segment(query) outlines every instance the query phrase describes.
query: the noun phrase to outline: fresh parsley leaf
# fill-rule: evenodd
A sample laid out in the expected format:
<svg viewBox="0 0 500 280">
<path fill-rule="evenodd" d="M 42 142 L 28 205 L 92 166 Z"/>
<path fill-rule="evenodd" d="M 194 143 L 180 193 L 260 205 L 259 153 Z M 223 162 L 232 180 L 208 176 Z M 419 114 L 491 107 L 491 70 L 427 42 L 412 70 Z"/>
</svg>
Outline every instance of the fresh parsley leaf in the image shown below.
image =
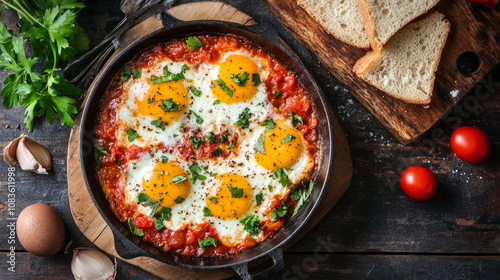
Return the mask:
<svg viewBox="0 0 500 280">
<path fill-rule="evenodd" d="M 168 70 L 168 66 L 165 66 L 163 70 L 163 72 L 164 76 L 160 77 L 157 77 L 152 76 L 151 80 L 156 84 L 172 81 L 184 80 L 185 78 L 184 74 L 181 72 L 177 73 L 173 73 Z"/>
<path fill-rule="evenodd" d="M 153 216 L 155 213 L 156 209 L 159 205 L 159 203 L 152 200 L 149 196 L 144 193 L 139 193 L 137 196 L 139 202 L 144 203 L 148 206 L 151 207 L 151 211 L 149 215 L 149 216 Z"/>
<path fill-rule="evenodd" d="M 187 48 L 190 50 L 194 50 L 203 46 L 203 43 L 198 37 L 194 36 L 190 36 L 192 37 L 188 37 L 188 39 L 186 41 Z"/>
<path fill-rule="evenodd" d="M 190 140 L 190 144 L 194 146 L 195 149 L 197 149 L 205 142 L 204 137 L 196 138 L 198 137 L 191 137 Z"/>
<path fill-rule="evenodd" d="M 141 77 L 142 75 L 142 69 L 138 68 L 134 70 L 134 72 L 133 79 L 137 79 Z"/>
<path fill-rule="evenodd" d="M 241 114 L 240 112 L 239 119 L 234 123 L 244 129 L 249 127 L 249 120 L 252 116 L 253 115 L 248 107 L 246 107 L 243 111 Z"/>
<path fill-rule="evenodd" d="M 175 202 L 179 204 L 183 202 L 185 199 L 179 196 L 175 199 Z"/>
<path fill-rule="evenodd" d="M 230 79 L 231 79 L 235 82 L 237 86 L 243 87 L 246 86 L 247 78 L 248 80 L 249 73 L 245 72 L 244 73 L 240 75 L 240 73 L 236 74 L 230 74 Z"/>
<path fill-rule="evenodd" d="M 132 71 L 131 67 L 128 65 L 127 64 L 124 68 L 124 70 L 121 75 L 120 79 L 122 80 L 120 81 L 126 81 L 130 78 Z"/>
<path fill-rule="evenodd" d="M 209 208 L 205 206 L 203 210 L 203 213 L 205 217 L 207 217 L 211 215 L 211 212 Z"/>
<path fill-rule="evenodd" d="M 275 124 L 273 120 L 271 119 L 267 119 L 263 121 L 262 126 L 265 126 L 266 127 L 265 132 L 272 130 L 275 126 Z"/>
<path fill-rule="evenodd" d="M 260 222 L 257 216 L 256 215 L 252 215 L 242 219 L 241 221 L 240 219 L 240 223 L 244 225 L 244 230 L 248 232 L 251 236 L 255 236 L 259 234 L 260 232 Z"/>
<path fill-rule="evenodd" d="M 137 229 L 137 227 L 134 231 L 134 235 L 141 237 L 144 236 L 144 233 L 142 229 Z"/>
<path fill-rule="evenodd" d="M 231 97 L 232 97 L 233 93 L 233 92 L 230 88 L 226 86 L 226 84 L 223 80 L 219 78 L 220 79 L 215 80 L 215 81 L 220 88 L 224 91 Z"/>
<path fill-rule="evenodd" d="M 217 173 L 212 173 L 211 172 L 210 177 L 215 177 L 219 174 Z"/>
<path fill-rule="evenodd" d="M 200 96 L 202 92 L 200 90 L 193 86 L 190 86 L 190 89 L 193 94 L 193 95 L 198 96 Z"/>
<path fill-rule="evenodd" d="M 234 148 L 235 146 L 235 145 L 232 141 L 228 147 L 226 148 L 229 149 L 229 150 Z"/>
<path fill-rule="evenodd" d="M 172 178 L 172 182 L 175 184 L 177 184 L 186 180 L 188 179 L 184 176 L 180 175 L 178 176 L 176 176 Z"/>
<path fill-rule="evenodd" d="M 101 146 L 94 149 L 94 158 L 98 164 L 99 166 L 101 163 L 100 157 L 101 155 L 110 156 L 110 154 L 106 151 L 105 151 L 104 147 Z"/>
<path fill-rule="evenodd" d="M 217 149 L 213 150 L 212 149 L 211 155 L 214 157 L 220 156 L 222 154 L 222 150 L 219 146 Z"/>
<path fill-rule="evenodd" d="M 209 143 L 214 143 L 216 142 L 216 138 L 214 133 L 212 132 L 208 132 L 207 134 L 206 132 L 207 139 Z"/>
<path fill-rule="evenodd" d="M 148 97 L 147 102 L 148 104 L 152 104 L 153 103 L 153 99 L 149 98 Z"/>
<path fill-rule="evenodd" d="M 159 231 L 164 228 L 164 224 L 163 223 L 160 219 L 156 219 L 154 223 L 154 225 L 157 230 L 158 231 Z"/>
<path fill-rule="evenodd" d="M 256 204 L 259 205 L 261 205 L 263 200 L 263 195 L 261 191 L 260 193 L 259 193 L 255 196 L 256 200 Z"/>
<path fill-rule="evenodd" d="M 293 136 L 294 135 L 288 134 L 285 138 L 281 140 L 281 144 L 286 144 L 284 143 L 290 142 L 295 139 L 297 138 Z"/>
<path fill-rule="evenodd" d="M 191 69 L 189 67 L 187 64 L 183 64 L 181 67 L 182 69 L 186 71 Z"/>
<path fill-rule="evenodd" d="M 207 177 L 203 175 L 199 174 L 203 171 L 202 170 L 198 163 L 193 163 L 189 168 L 192 174 L 192 178 L 191 178 L 193 183 L 194 183 L 198 180 L 202 180 L 202 181 L 207 179 Z"/>
<path fill-rule="evenodd" d="M 309 197 L 312 191 L 314 185 L 312 181 L 311 183 L 310 181 L 308 190 L 302 189 L 304 190 L 300 191 L 299 200 L 296 206 L 292 215 L 292 217 L 296 215 L 305 202 Z"/>
<path fill-rule="evenodd" d="M 162 121 L 161 123 L 161 120 L 154 120 L 151 122 L 151 126 L 152 125 L 156 127 L 162 129 L 160 130 L 165 130 L 165 125 Z"/>
<path fill-rule="evenodd" d="M 161 160 L 162 163 L 164 164 L 168 162 L 168 158 L 169 157 L 162 155 Z"/>
<path fill-rule="evenodd" d="M 292 125 L 296 126 L 295 125 L 300 122 L 302 124 L 303 124 L 303 120 L 301 116 L 295 114 L 290 110 L 289 112 L 290 116 L 290 120 L 292 124 Z"/>
<path fill-rule="evenodd" d="M 274 172 L 272 177 L 275 179 L 280 178 L 279 183 L 282 184 L 283 187 L 285 187 L 291 184 L 291 183 L 288 176 L 282 168 L 277 168 L 275 172 Z"/>
<path fill-rule="evenodd" d="M 133 231 L 135 227 L 134 223 L 132 222 L 131 218 L 128 218 L 127 221 L 128 226 L 130 231 L 133 232 Z"/>
<path fill-rule="evenodd" d="M 230 185 L 228 185 L 228 189 L 230 190 L 231 196 L 233 198 L 239 198 L 243 197 L 243 189 L 241 188 L 234 188 Z"/>
<path fill-rule="evenodd" d="M 276 90 L 274 94 L 275 98 L 277 98 L 282 94 L 280 90 Z"/>
<path fill-rule="evenodd" d="M 120 163 L 117 158 L 113 158 L 113 160 L 119 167 L 120 165 Z"/>
<path fill-rule="evenodd" d="M 217 197 L 209 196 L 209 199 L 212 203 L 217 204 L 218 202 L 216 198 Z"/>
<path fill-rule="evenodd" d="M 221 136 L 221 140 L 218 142 L 223 144 L 226 143 L 228 140 L 229 136 L 229 132 L 225 131 L 227 132 L 224 132 Z"/>
<path fill-rule="evenodd" d="M 199 239 L 198 238 L 198 242 L 200 247 L 204 252 L 206 249 L 206 247 L 212 245 L 217 248 L 217 240 L 215 238 L 211 237 L 208 237 L 203 240 Z"/>
<path fill-rule="evenodd" d="M 257 140 L 256 144 L 254 150 L 255 148 L 256 153 L 259 152 L 261 152 L 264 156 L 265 154 L 265 148 L 264 146 L 265 138 L 264 134 L 261 134 Z"/>
<path fill-rule="evenodd" d="M 139 137 L 139 136 L 136 131 L 130 128 L 128 128 L 127 132 L 128 136 L 128 140 L 129 142 L 133 142 L 135 139 Z"/>
<path fill-rule="evenodd" d="M 202 124 L 204 120 L 197 114 L 193 111 L 191 109 L 190 112 L 191 113 L 195 116 L 196 120 L 196 123 L 201 124 Z"/>
<path fill-rule="evenodd" d="M 161 219 L 167 221 L 171 220 L 170 219 L 171 213 L 171 208 L 164 207 L 154 215 L 157 219 Z"/>
<path fill-rule="evenodd" d="M 270 185 L 268 185 L 268 190 L 271 191 L 272 191 L 272 186 Z"/>
<path fill-rule="evenodd" d="M 255 74 L 252 74 L 252 81 L 256 87 L 260 84 L 260 78 L 258 74 L 257 73 L 253 73 Z"/>
<path fill-rule="evenodd" d="M 168 98 L 170 99 L 164 100 L 161 104 L 161 109 L 166 112 L 179 111 L 181 110 L 178 104 L 174 102 L 172 98 Z"/>
<path fill-rule="evenodd" d="M 214 105 L 220 104 L 220 99 L 219 101 L 218 99 L 214 101 L 213 104 Z"/>
<path fill-rule="evenodd" d="M 271 217 L 272 221 L 276 221 L 277 217 L 281 217 L 285 216 L 288 211 L 288 207 L 283 200 L 282 198 L 281 200 L 281 204 L 278 208 L 274 208 L 271 213 Z"/>
</svg>

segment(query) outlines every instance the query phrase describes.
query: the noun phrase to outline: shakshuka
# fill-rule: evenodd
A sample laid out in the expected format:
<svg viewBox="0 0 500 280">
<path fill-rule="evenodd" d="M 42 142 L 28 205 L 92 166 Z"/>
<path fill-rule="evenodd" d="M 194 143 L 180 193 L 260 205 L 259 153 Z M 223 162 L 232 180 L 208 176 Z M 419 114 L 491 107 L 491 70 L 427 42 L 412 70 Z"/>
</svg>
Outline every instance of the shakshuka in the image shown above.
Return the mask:
<svg viewBox="0 0 500 280">
<path fill-rule="evenodd" d="M 259 47 L 242 38 L 231 35 L 198 35 L 158 44 L 136 56 L 115 75 L 102 99 L 95 127 L 94 143 L 97 175 L 112 210 L 134 235 L 164 250 L 186 255 L 209 256 L 232 254 L 253 246 L 269 238 L 283 226 L 286 220 L 295 215 L 308 198 L 314 185 L 311 180 L 317 166 L 318 148 L 316 128 L 317 119 L 302 85 L 297 81 L 297 77 Z"/>
</svg>

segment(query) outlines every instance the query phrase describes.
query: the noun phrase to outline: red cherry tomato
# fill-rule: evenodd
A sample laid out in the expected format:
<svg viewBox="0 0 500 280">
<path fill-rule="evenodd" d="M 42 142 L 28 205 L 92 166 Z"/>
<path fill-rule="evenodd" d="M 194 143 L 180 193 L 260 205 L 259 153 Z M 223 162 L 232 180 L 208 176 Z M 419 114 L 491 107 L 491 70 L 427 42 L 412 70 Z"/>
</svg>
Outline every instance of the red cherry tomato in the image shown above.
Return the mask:
<svg viewBox="0 0 500 280">
<path fill-rule="evenodd" d="M 482 130 L 472 127 L 467 126 L 463 126 L 456 129 L 453 133 L 451 137 L 450 142 L 451 148 L 456 155 L 461 159 L 467 162 L 474 164 L 480 163 L 487 159 L 489 155 L 491 147 L 489 138 Z"/>
<path fill-rule="evenodd" d="M 426 200 L 430 198 L 435 194 L 437 186 L 437 182 L 434 173 L 427 168 L 422 166 L 414 165 L 410 166 L 403 171 L 400 178 L 400 184 L 403 191 L 411 198 L 415 200 L 420 201 Z"/>
</svg>

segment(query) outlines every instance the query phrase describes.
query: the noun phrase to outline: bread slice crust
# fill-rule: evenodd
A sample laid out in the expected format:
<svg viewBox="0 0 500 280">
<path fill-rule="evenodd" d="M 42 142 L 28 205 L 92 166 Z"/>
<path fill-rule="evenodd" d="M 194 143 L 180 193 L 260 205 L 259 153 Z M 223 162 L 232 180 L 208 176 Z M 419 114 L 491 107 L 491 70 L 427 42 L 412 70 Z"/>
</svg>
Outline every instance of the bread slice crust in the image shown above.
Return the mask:
<svg viewBox="0 0 500 280">
<path fill-rule="evenodd" d="M 411 104 L 420 104 L 424 105 L 429 104 L 434 90 L 435 72 L 437 71 L 443 50 L 447 40 L 447 37 L 450 31 L 450 22 L 444 18 L 444 15 L 438 12 L 434 12 L 416 21 L 409 24 L 403 28 L 403 30 L 421 26 L 425 22 L 437 16 L 441 17 L 444 23 L 444 28 L 442 31 L 444 36 L 440 43 L 436 57 L 437 57 L 432 63 L 431 67 L 432 71 L 432 75 L 429 82 L 430 87 L 430 91 L 427 92 L 420 88 L 426 95 L 425 99 L 408 98 L 400 95 L 394 92 L 389 91 L 380 84 L 367 79 L 366 73 L 374 68 L 384 52 L 384 48 L 377 50 L 371 50 L 367 52 L 367 54 L 358 60 L 352 70 L 360 77 L 380 90 L 395 98 Z M 392 40 L 394 40 L 398 35 L 396 34 L 384 47 L 390 45 Z"/>
</svg>

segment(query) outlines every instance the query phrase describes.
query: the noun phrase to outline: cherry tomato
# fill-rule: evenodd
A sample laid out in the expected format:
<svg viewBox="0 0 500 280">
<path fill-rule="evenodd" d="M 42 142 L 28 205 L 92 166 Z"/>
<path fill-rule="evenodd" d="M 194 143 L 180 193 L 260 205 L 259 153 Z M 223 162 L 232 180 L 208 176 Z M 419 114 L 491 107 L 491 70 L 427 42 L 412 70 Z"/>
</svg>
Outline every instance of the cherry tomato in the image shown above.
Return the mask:
<svg viewBox="0 0 500 280">
<path fill-rule="evenodd" d="M 430 198 L 435 194 L 437 186 L 437 182 L 434 173 L 427 168 L 422 166 L 417 165 L 413 165 L 406 168 L 402 173 L 400 179 L 400 184 L 403 191 L 411 198 L 415 200 L 420 201 L 426 200 Z"/>
<path fill-rule="evenodd" d="M 489 138 L 482 130 L 472 127 L 467 126 L 463 126 L 456 129 L 453 133 L 451 137 L 450 142 L 451 148 L 456 155 L 461 159 L 467 162 L 474 164 L 480 163 L 487 159 L 489 155 L 491 147 Z"/>
<path fill-rule="evenodd" d="M 467 2 L 476 3 L 477 3 L 481 4 L 490 8 L 494 8 L 498 2 L 500 0 L 467 0 Z"/>
</svg>

